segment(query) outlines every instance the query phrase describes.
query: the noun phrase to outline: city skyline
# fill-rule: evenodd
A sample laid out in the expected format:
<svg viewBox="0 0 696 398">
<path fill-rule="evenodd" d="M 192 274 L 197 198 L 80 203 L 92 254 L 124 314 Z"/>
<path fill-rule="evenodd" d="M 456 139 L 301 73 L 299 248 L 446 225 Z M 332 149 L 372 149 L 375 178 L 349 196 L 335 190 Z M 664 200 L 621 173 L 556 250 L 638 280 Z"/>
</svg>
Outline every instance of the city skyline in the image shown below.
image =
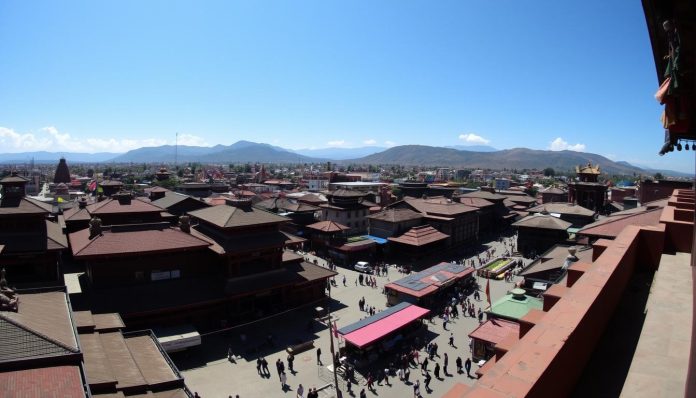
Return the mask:
<svg viewBox="0 0 696 398">
<path fill-rule="evenodd" d="M 657 156 L 663 133 L 659 127 L 660 105 L 652 98 L 658 84 L 640 3 L 605 4 L 599 0 L 570 5 L 544 1 L 527 4 L 402 3 L 398 2 L 335 4 L 308 1 L 289 4 L 275 2 L 260 4 L 209 2 L 194 5 L 181 2 L 100 4 L 0 3 L 0 81 L 4 94 L 0 99 L 0 152 L 52 151 L 77 152 L 123 152 L 140 147 L 174 144 L 177 132 L 179 145 L 228 145 L 240 140 L 268 143 L 290 149 L 378 147 L 412 144 L 440 146 L 487 145 L 500 149 L 519 147 L 590 152 L 655 168 L 694 171 L 689 152 Z"/>
</svg>

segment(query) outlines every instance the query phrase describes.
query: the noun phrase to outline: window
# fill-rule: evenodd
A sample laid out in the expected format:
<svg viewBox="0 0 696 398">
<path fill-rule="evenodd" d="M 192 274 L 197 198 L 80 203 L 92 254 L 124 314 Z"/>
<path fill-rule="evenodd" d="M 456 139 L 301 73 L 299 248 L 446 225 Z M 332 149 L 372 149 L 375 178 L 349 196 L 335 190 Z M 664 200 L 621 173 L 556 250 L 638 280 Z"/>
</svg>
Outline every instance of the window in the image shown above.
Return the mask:
<svg viewBox="0 0 696 398">
<path fill-rule="evenodd" d="M 150 277 L 152 281 L 164 280 L 175 279 L 180 278 L 180 270 L 176 269 L 178 270 L 166 271 L 152 270 Z"/>
</svg>

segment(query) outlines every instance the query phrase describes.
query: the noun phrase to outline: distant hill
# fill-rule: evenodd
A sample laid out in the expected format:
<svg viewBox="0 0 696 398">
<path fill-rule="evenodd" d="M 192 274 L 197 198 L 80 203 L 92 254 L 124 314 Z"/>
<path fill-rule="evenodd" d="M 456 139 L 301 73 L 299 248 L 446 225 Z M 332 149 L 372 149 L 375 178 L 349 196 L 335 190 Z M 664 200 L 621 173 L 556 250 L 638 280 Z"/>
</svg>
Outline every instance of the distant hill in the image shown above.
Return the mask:
<svg viewBox="0 0 696 398">
<path fill-rule="evenodd" d="M 247 141 L 239 141 L 229 146 L 219 145 L 211 147 L 185 146 L 181 145 L 177 147 L 170 145 L 135 149 L 115 157 L 109 161 L 116 162 L 138 162 L 161 163 L 172 163 L 176 160 L 180 162 L 203 162 L 226 163 L 245 162 L 284 163 L 307 163 L 324 161 L 320 159 L 315 159 L 291 152 L 283 148 L 263 143 L 258 143 Z"/>
<path fill-rule="evenodd" d="M 644 171 L 643 174 L 653 175 L 657 173 L 661 173 L 665 176 L 679 177 L 686 178 L 690 178 L 694 176 L 694 173 L 689 173 L 671 170 L 661 169 L 655 169 L 642 165 L 638 164 L 634 164 L 624 161 L 617 161 L 616 163 L 640 168 Z"/>
<path fill-rule="evenodd" d="M 469 146 L 461 145 L 455 145 L 453 146 L 446 146 L 443 148 L 448 148 L 466 151 L 485 152 L 492 152 L 497 151 L 499 150 L 495 148 L 490 146 L 482 145 L 473 145 Z"/>
<path fill-rule="evenodd" d="M 97 163 L 109 160 L 120 154 L 116 153 L 110 153 L 106 152 L 96 153 L 53 152 L 41 151 L 34 152 L 12 153 L 0 153 L 0 163 L 18 164 L 19 163 L 29 163 L 32 159 L 37 163 L 57 163 L 61 157 L 65 157 L 68 162 L 79 163 Z"/>
<path fill-rule="evenodd" d="M 643 169 L 630 165 L 620 164 L 600 155 L 584 152 L 536 150 L 521 148 L 517 148 L 492 152 L 484 152 L 462 151 L 450 148 L 435 147 L 419 145 L 405 145 L 391 148 L 383 152 L 352 160 L 350 162 L 361 164 L 392 164 L 434 166 L 440 165 L 445 166 L 466 168 L 509 169 L 540 169 L 551 167 L 559 171 L 574 170 L 575 166 L 589 163 L 599 164 L 602 170 L 611 174 L 622 174 L 645 173 Z"/>
<path fill-rule="evenodd" d="M 366 156 L 383 151 L 388 148 L 373 146 L 365 146 L 367 147 L 349 148 L 333 148 L 311 149 L 303 149 L 293 150 L 291 151 L 308 157 L 328 159 L 337 160 L 352 159 Z"/>
</svg>

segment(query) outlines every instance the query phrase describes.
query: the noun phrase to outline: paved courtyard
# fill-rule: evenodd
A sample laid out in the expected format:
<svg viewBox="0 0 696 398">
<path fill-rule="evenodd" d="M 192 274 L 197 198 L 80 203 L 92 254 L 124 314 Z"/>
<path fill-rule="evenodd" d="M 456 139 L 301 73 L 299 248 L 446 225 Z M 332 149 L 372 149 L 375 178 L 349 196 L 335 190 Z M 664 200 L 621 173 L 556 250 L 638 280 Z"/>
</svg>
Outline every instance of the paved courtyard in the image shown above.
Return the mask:
<svg viewBox="0 0 696 398">
<path fill-rule="evenodd" d="M 358 273 L 352 270 L 338 267 L 336 279 L 338 287 L 331 289 L 331 300 L 291 311 L 248 325 L 243 325 L 233 330 L 202 336 L 202 345 L 185 352 L 171 354 L 172 358 L 181 371 L 190 389 L 205 398 L 236 396 L 244 398 L 261 397 L 294 397 L 299 384 L 304 385 L 305 395 L 309 388 L 319 388 L 321 397 L 336 397 L 337 393 L 333 386 L 332 373 L 324 366 L 318 366 L 316 358 L 316 348 L 321 347 L 323 365 L 331 363 L 329 329 L 317 321 L 310 322 L 314 315 L 314 307 L 319 305 L 323 307 L 330 303 L 332 312 L 339 328 L 366 317 L 366 313 L 359 310 L 357 301 L 364 297 L 367 305 L 374 306 L 378 311 L 386 308 L 386 296 L 382 294 L 383 285 L 405 276 L 394 269 L 389 269 L 389 276 L 377 276 L 378 287 L 374 289 L 357 283 Z M 434 318 L 432 323 L 428 323 L 428 336 L 438 344 L 440 357 L 434 359 L 442 365 L 442 354 L 447 353 L 449 357 L 448 373 L 440 381 L 433 376 L 430 386 L 433 390 L 427 393 L 419 369 L 412 368 L 408 385 L 394 377 L 390 378 L 391 386 L 377 386 L 375 392 L 370 392 L 364 384 L 353 386 L 353 396 L 358 396 L 359 391 L 364 388 L 368 397 L 398 398 L 411 397 L 413 393 L 411 383 L 421 379 L 421 393 L 425 396 L 439 397 L 458 382 L 472 384 L 475 380 L 456 373 L 455 359 L 459 356 L 464 360 L 470 356 L 467 335 L 478 326 L 478 319 L 460 316 L 448 325 L 448 330 L 443 330 L 442 319 Z M 314 339 L 314 348 L 296 355 L 294 363 L 294 372 L 287 372 L 287 354 L 284 349 L 291 344 Z M 492 302 L 504 295 L 512 287 L 512 283 L 490 280 Z M 285 361 L 289 389 L 283 390 L 274 366 L 277 359 Z M 269 363 L 270 377 L 262 377 L 256 371 L 256 359 L 261 356 Z M 481 291 L 481 301 L 475 302 L 478 309 L 487 307 L 485 292 L 486 279 L 480 279 Z M 491 242 L 484 246 L 496 249 L 496 256 L 505 251 L 503 243 Z M 227 361 L 228 346 L 236 356 L 236 361 Z M 455 347 L 448 346 L 449 333 L 454 333 Z M 343 397 L 349 397 L 342 384 L 339 379 L 339 386 L 343 391 Z M 272 335 L 272 344 L 268 343 L 268 335 Z M 320 265 L 325 265 L 321 259 L 316 259 Z M 342 285 L 344 275 L 346 279 L 346 286 Z M 433 364 L 429 367 L 432 375 Z"/>
</svg>

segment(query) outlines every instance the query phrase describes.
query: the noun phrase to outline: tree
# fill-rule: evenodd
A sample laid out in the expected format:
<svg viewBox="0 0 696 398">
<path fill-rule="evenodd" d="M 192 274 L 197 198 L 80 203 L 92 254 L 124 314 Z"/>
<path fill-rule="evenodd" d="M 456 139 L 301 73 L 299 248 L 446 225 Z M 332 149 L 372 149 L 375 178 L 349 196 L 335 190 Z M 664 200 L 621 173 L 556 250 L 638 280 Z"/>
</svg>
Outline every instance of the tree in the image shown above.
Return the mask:
<svg viewBox="0 0 696 398">
<path fill-rule="evenodd" d="M 664 179 L 664 176 L 659 172 L 658 172 L 654 174 L 654 178 L 655 180 L 659 180 Z"/>
<path fill-rule="evenodd" d="M 550 177 L 555 176 L 555 171 L 553 168 L 549 167 L 548 167 L 544 169 L 544 176 Z"/>
</svg>

